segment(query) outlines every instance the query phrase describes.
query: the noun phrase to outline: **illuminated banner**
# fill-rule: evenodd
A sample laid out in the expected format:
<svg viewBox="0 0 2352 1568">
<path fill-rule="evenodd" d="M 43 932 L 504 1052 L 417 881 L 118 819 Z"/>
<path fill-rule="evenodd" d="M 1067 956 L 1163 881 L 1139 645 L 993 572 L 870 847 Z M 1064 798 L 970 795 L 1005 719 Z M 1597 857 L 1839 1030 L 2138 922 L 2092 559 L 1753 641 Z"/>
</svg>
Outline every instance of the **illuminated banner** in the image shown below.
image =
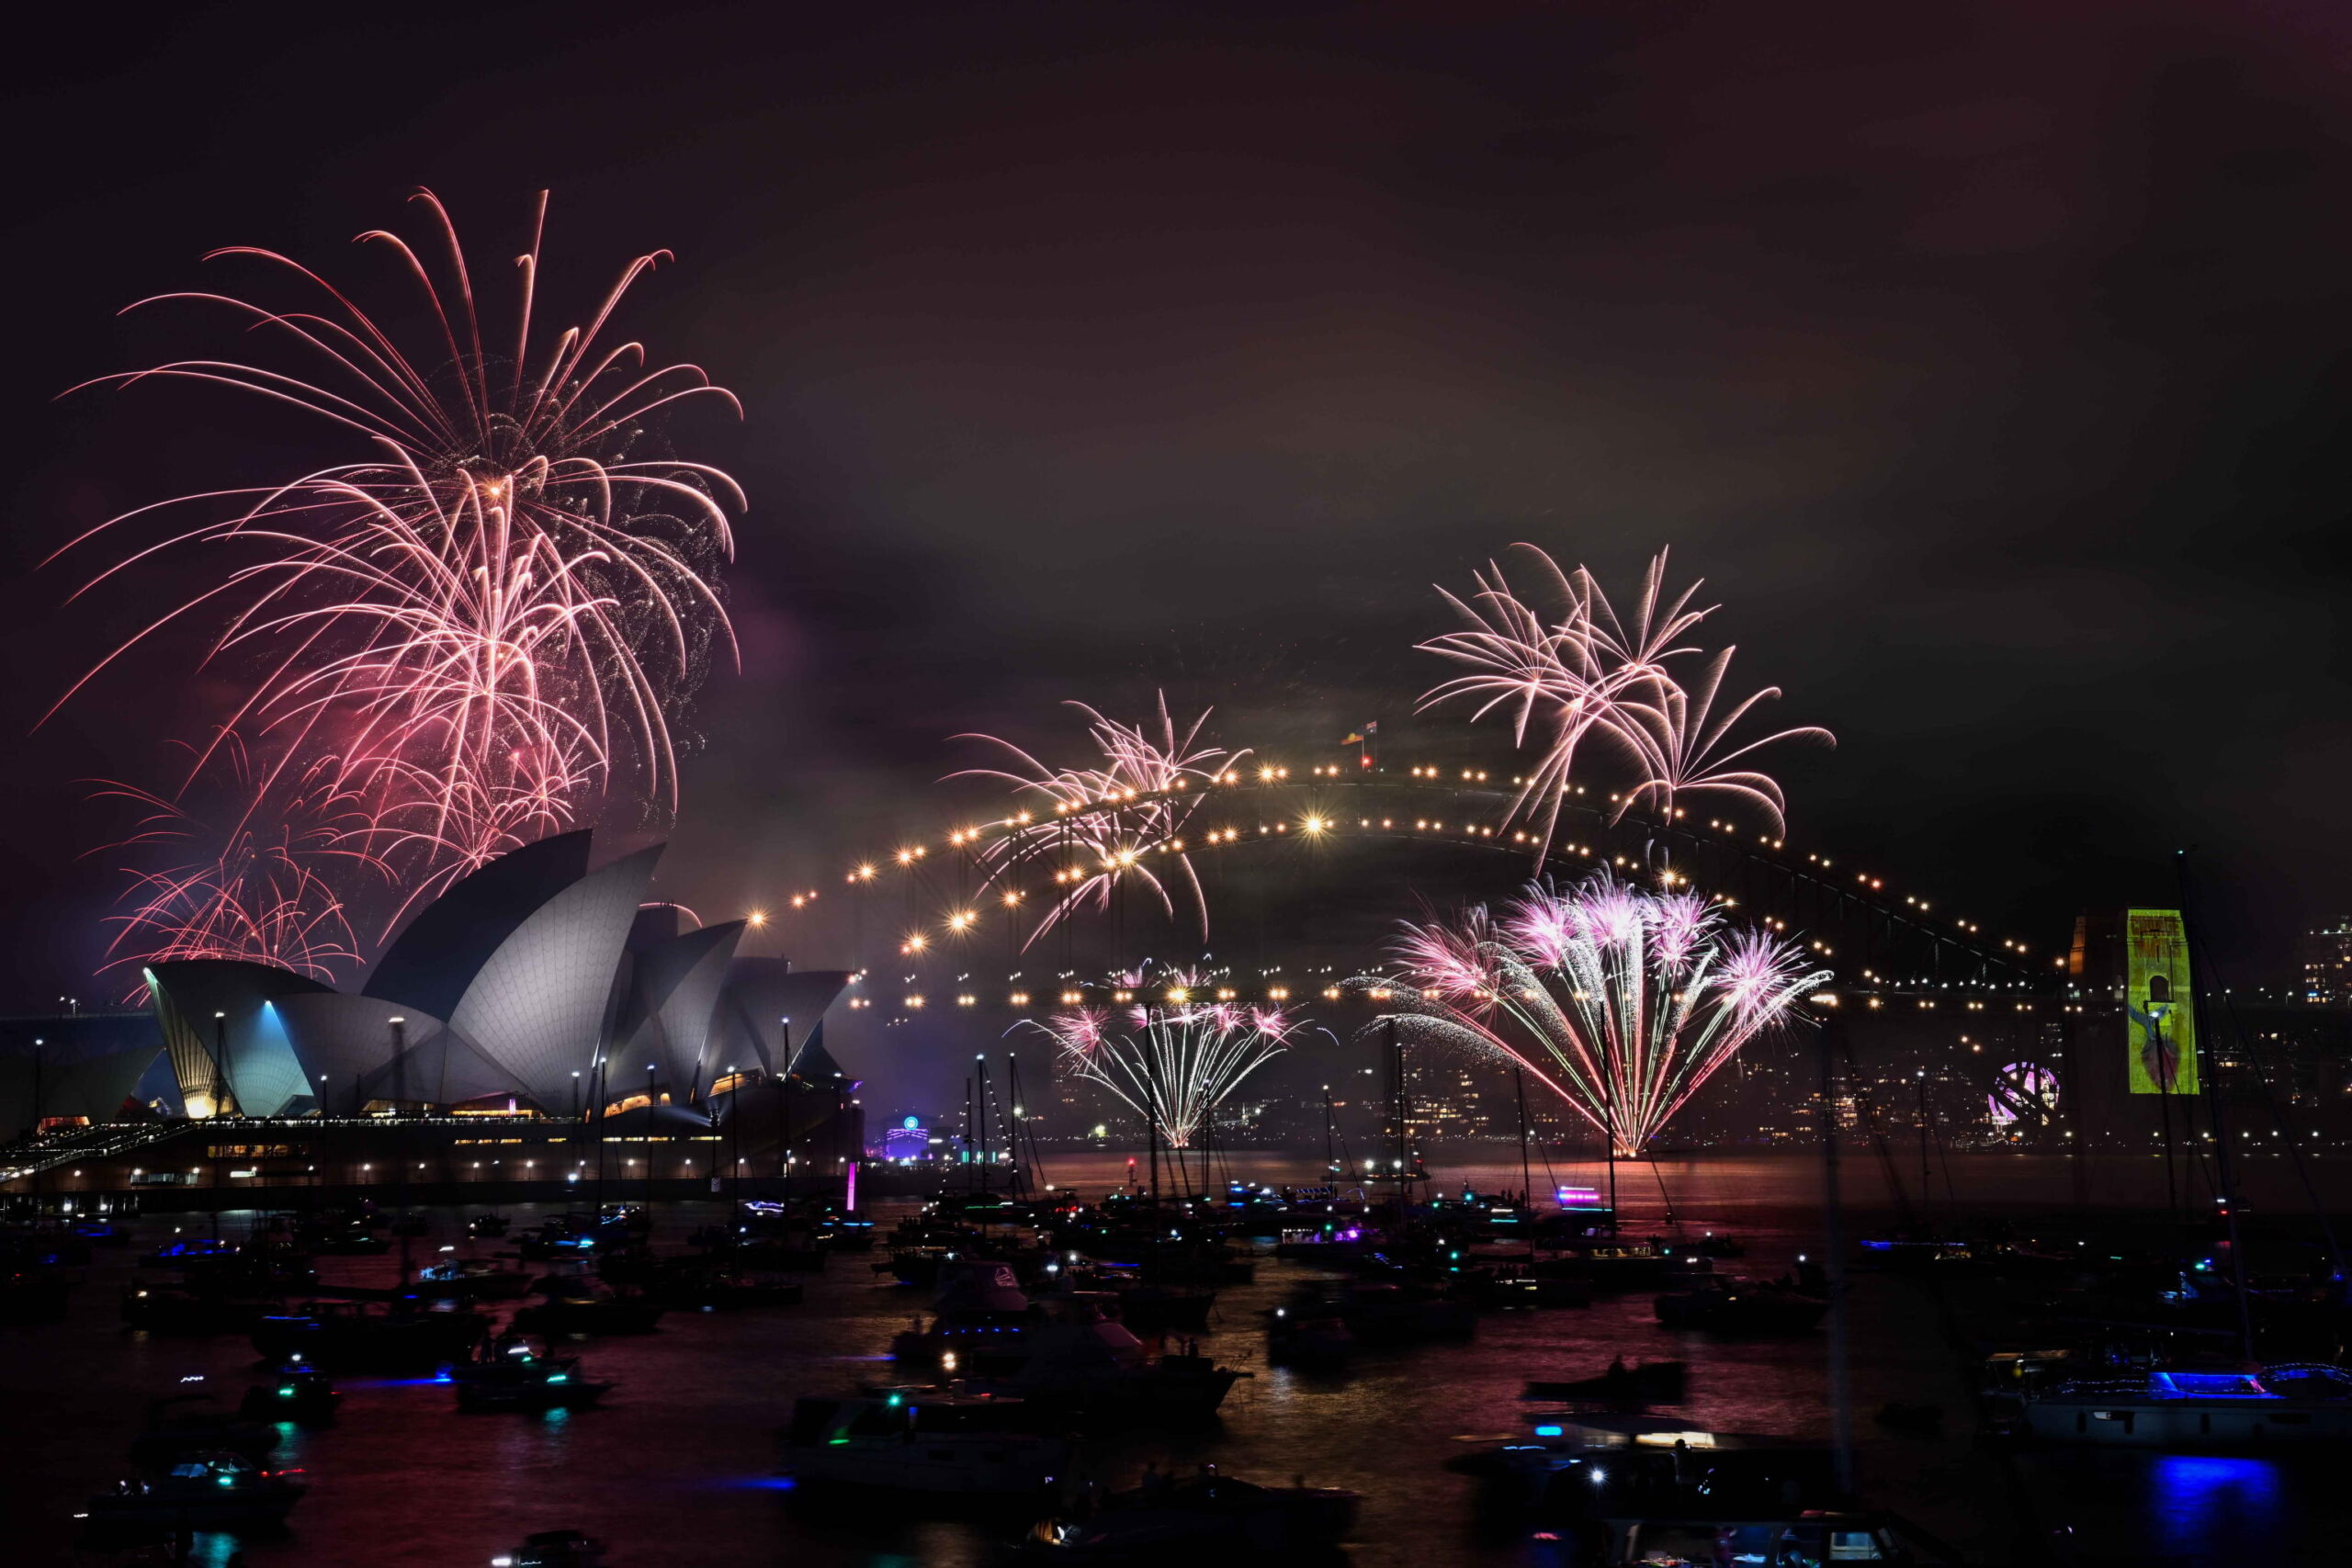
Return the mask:
<svg viewBox="0 0 2352 1568">
<path fill-rule="evenodd" d="M 2198 1069 L 2188 952 L 2181 913 L 2176 910 L 2132 909 L 2125 911 L 2126 994 L 2129 1089 L 2134 1094 L 2198 1093 Z"/>
</svg>

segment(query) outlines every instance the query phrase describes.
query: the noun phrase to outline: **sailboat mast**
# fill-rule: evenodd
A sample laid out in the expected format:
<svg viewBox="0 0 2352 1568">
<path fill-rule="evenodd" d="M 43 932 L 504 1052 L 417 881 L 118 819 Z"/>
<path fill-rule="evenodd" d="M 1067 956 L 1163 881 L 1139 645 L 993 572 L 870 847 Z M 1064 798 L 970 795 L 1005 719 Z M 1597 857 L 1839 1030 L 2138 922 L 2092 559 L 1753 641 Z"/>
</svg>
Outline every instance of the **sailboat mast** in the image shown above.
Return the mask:
<svg viewBox="0 0 2352 1568">
<path fill-rule="evenodd" d="M 2214 1058 L 2207 1049 L 2208 1018 L 2204 968 L 2194 956 L 2198 953 L 2191 920 L 2191 886 L 2187 850 L 2177 852 L 2184 943 L 2191 954 L 2189 982 L 2191 1013 L 2193 1022 L 2192 1064 L 2196 1066 L 2214 1142 L 2217 1201 L 2223 1220 L 2241 1336 L 2242 1353 L 2248 1361 L 2254 1360 L 2255 1340 L 2238 1218 L 2233 1163 Z"/>
</svg>

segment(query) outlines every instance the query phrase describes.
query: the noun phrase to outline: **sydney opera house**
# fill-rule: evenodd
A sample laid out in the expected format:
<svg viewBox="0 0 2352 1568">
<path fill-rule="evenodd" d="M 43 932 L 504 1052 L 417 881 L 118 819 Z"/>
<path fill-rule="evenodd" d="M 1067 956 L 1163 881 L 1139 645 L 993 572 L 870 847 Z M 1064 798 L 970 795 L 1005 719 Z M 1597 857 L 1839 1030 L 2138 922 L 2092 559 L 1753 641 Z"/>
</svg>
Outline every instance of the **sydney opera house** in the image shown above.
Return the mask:
<svg viewBox="0 0 2352 1568">
<path fill-rule="evenodd" d="M 0 1137 L 40 1121 L 54 1129 L 163 1111 L 192 1118 L 360 1118 L 509 1113 L 568 1119 L 603 1111 L 646 1127 L 711 1127 L 742 1085 L 814 1071 L 840 1078 L 820 1043 L 823 1013 L 852 978 L 843 972 L 794 972 L 786 959 L 739 954 L 744 921 L 702 926 L 677 906 L 646 900 L 662 846 L 644 848 L 592 868 L 592 834 L 580 829 L 514 849 L 457 883 L 413 917 L 356 988 L 345 991 L 269 964 L 223 958 L 157 962 L 145 971 L 150 1012 L 17 1021 L 0 1040 Z"/>
</svg>

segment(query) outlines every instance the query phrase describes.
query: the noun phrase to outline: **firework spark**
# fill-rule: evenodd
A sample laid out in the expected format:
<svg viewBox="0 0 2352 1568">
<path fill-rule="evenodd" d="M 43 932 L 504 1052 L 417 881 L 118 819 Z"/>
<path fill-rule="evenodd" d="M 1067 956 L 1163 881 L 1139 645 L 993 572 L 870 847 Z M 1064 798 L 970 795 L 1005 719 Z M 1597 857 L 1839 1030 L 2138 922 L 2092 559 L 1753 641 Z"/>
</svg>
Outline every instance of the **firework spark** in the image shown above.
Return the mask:
<svg viewBox="0 0 2352 1568">
<path fill-rule="evenodd" d="M 1501 709 L 1512 718 L 1514 743 L 1541 749 L 1511 810 L 1535 826 L 1538 858 L 1548 850 L 1573 784 L 1576 762 L 1588 743 L 1597 743 L 1635 770 L 1639 782 L 1618 796 L 1618 816 L 1645 800 L 1669 815 L 1680 795 L 1707 792 L 1733 795 L 1760 809 L 1779 834 L 1785 828 L 1786 800 L 1778 783 L 1753 764 L 1756 752 L 1779 741 L 1833 739 L 1826 729 L 1803 726 L 1745 740 L 1733 732 L 1759 705 L 1781 694 L 1767 687 L 1717 710 L 1734 649 L 1709 656 L 1693 682 L 1683 682 L 1679 661 L 1701 657 L 1702 650 L 1683 641 L 1715 607 L 1691 608 L 1700 581 L 1672 594 L 1667 590 L 1667 552 L 1653 558 L 1631 616 L 1620 615 L 1588 570 L 1564 571 L 1548 553 L 1525 545 L 1544 591 L 1534 604 L 1519 592 L 1497 562 L 1474 574 L 1476 590 L 1465 598 L 1440 589 L 1465 626 L 1417 646 L 1466 669 L 1422 695 L 1424 708 L 1460 699 L 1475 703 L 1474 722 Z"/>
<path fill-rule="evenodd" d="M 1257 1070 L 1287 1049 L 1296 1026 L 1285 1010 L 1222 1003 L 1198 1004 L 1182 1002 L 1139 1004 L 1116 1015 L 1099 1009 L 1073 1009 L 1026 1025 L 1054 1039 L 1065 1074 L 1098 1084 L 1150 1122 L 1175 1149 L 1190 1148 L 1216 1107 Z M 1161 981 L 1172 993 L 1185 992 L 1185 976 Z"/>
<path fill-rule="evenodd" d="M 967 734 L 953 739 L 979 740 L 1010 752 L 1016 769 L 975 768 L 952 775 L 999 778 L 1040 807 L 1003 824 L 1010 829 L 978 852 L 991 886 L 1023 866 L 1042 861 L 1053 864 L 1057 895 L 1040 912 L 1023 947 L 1083 906 L 1107 910 L 1122 880 L 1131 877 L 1146 887 L 1170 919 L 1176 918 L 1179 897 L 1195 915 L 1204 939 L 1208 928 L 1206 905 L 1196 872 L 1182 846 L 1182 830 L 1212 786 L 1250 754 L 1201 744 L 1207 710 L 1180 733 L 1161 695 L 1154 721 L 1123 725 L 1082 703 L 1067 704 L 1085 716 L 1100 763 L 1085 768 L 1054 769 L 1011 742 L 991 736 Z"/>
<path fill-rule="evenodd" d="M 142 507 L 83 534 L 57 554 L 99 540 L 133 540 L 73 595 L 102 591 L 142 565 L 176 565 L 199 589 L 119 644 L 58 700 L 61 706 L 102 672 L 183 621 L 220 619 L 202 662 L 239 675 L 233 712 L 163 798 L 175 805 L 209 780 L 231 747 L 254 756 L 224 840 L 233 847 L 273 837 L 299 795 L 336 800 L 334 852 L 388 874 L 408 903 L 517 843 L 568 826 L 624 793 L 663 811 L 675 807 L 676 766 L 669 709 L 695 684 L 714 639 L 733 647 L 713 572 L 732 552 L 729 512 L 745 504 L 731 479 L 699 462 L 630 456 L 654 412 L 692 398 L 734 399 L 691 365 L 646 368 L 641 344 L 605 343 L 605 331 L 628 288 L 667 253 L 634 259 L 584 324 L 567 327 L 542 349 L 531 336 L 547 204 L 541 193 L 507 351 L 489 352 L 465 254 L 446 209 L 422 192 L 442 257 L 438 269 L 397 234 L 370 231 L 359 243 L 388 247 L 420 294 L 428 332 L 408 345 L 322 277 L 287 256 L 245 246 L 213 254 L 254 260 L 309 298 L 282 310 L 213 292 L 165 294 L 133 307 L 184 300 L 227 310 L 292 358 L 292 370 L 235 360 L 184 359 L 99 379 L 121 387 L 161 377 L 231 388 L 299 408 L 366 442 L 369 455 L 264 487 L 203 492 Z M 168 876 L 125 929 L 160 944 L 216 941 L 201 919 L 173 925 L 182 897 Z M 284 888 L 320 913 L 333 890 L 312 874 Z"/>
<path fill-rule="evenodd" d="M 1404 978 L 1385 987 L 1412 999 L 1396 1020 L 1412 1036 L 1496 1054 L 1532 1075 L 1626 1155 L 1638 1154 L 1701 1086 L 1763 1029 L 1796 1016 L 1798 1000 L 1829 978 L 1829 971 L 1811 968 L 1799 948 L 1761 932 L 1729 929 L 1718 910 L 1697 894 L 1651 893 L 1601 873 L 1565 894 L 1533 886 L 1498 919 L 1479 907 L 1453 922 L 1406 923 L 1395 950 Z"/>
</svg>

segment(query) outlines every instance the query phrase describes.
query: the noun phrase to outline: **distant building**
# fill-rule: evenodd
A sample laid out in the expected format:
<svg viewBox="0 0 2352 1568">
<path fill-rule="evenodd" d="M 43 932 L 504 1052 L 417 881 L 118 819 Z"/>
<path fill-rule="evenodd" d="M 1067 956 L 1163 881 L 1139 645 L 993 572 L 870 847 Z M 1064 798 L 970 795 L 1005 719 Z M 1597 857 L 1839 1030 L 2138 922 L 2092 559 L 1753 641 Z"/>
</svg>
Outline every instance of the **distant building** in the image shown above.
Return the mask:
<svg viewBox="0 0 2352 1568">
<path fill-rule="evenodd" d="M 2339 1006 L 2352 1004 L 2352 919 L 2339 919 L 2332 924 L 2308 931 L 2298 937 L 2295 947 L 2293 986 L 2297 999 L 2309 1005 Z"/>
</svg>

